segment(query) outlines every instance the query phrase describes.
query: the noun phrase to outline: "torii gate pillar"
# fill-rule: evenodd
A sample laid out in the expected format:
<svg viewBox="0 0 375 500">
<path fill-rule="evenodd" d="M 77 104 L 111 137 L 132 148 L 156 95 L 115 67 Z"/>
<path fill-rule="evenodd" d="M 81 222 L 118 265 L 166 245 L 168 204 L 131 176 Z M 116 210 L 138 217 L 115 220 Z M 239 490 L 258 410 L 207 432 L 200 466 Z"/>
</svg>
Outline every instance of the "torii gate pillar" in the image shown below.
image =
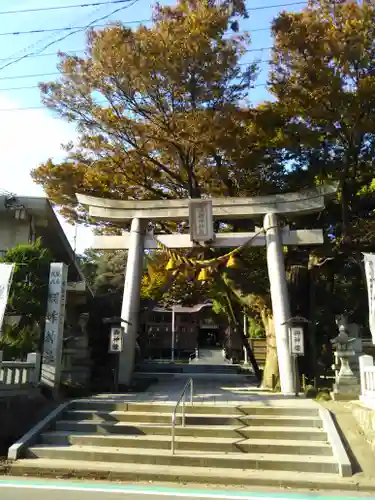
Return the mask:
<svg viewBox="0 0 375 500">
<path fill-rule="evenodd" d="M 295 393 L 294 367 L 289 345 L 289 326 L 287 322 L 290 317 L 290 306 L 285 269 L 284 258 L 282 247 L 281 229 L 278 220 L 277 214 L 273 213 L 267 213 L 264 218 L 264 228 L 266 236 L 267 262 L 272 306 L 279 368 L 281 391 L 284 395 Z"/>
<path fill-rule="evenodd" d="M 144 241 L 144 225 L 142 220 L 138 218 L 134 218 L 131 224 L 131 228 L 129 238 L 129 246 L 125 276 L 125 281 L 121 314 L 123 333 L 123 350 L 120 354 L 118 372 L 118 380 L 120 384 L 130 385 L 134 368 L 136 345 L 136 340 L 138 331 L 140 304 L 140 293 L 143 265 Z"/>
</svg>

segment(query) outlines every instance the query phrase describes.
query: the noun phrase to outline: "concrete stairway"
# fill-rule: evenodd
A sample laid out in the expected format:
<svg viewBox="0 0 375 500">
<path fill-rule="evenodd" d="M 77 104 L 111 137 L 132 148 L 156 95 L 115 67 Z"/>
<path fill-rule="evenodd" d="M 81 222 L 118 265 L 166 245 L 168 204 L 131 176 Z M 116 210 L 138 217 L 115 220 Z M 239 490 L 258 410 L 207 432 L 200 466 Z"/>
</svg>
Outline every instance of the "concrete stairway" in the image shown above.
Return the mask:
<svg viewBox="0 0 375 500">
<path fill-rule="evenodd" d="M 194 358 L 188 363 L 157 362 L 155 361 L 144 361 L 139 364 L 136 369 L 135 376 L 139 378 L 150 376 L 158 378 L 165 378 L 170 379 L 171 376 L 178 378 L 180 377 L 185 378 L 191 374 L 195 378 L 204 378 L 229 381 L 229 380 L 241 382 L 249 384 L 256 384 L 257 381 L 251 366 L 244 366 L 237 364 L 233 364 L 228 361 L 223 359 L 222 350 L 217 348 L 210 349 L 201 349 L 199 352 L 199 358 Z"/>
<path fill-rule="evenodd" d="M 245 406 L 229 406 L 200 403 L 186 407 L 186 425 L 182 428 L 180 415 L 177 420 L 176 431 L 176 453 L 171 455 L 171 415 L 175 405 L 144 403 L 123 403 L 93 399 L 73 401 L 53 424 L 39 434 L 32 445 L 24 449 L 23 458 L 13 463 L 10 473 L 33 474 L 56 474 L 73 473 L 79 477 L 114 478 L 121 480 L 174 481 L 204 482 L 210 484 L 287 484 L 291 477 L 298 478 L 303 482 L 312 477 L 316 480 L 337 482 L 339 478 L 339 465 L 334 455 L 326 433 L 323 429 L 318 406 L 281 406 L 256 404 Z"/>
<path fill-rule="evenodd" d="M 171 363 L 156 363 L 148 362 L 138 366 L 136 373 L 138 377 L 142 374 L 151 374 L 155 375 L 166 374 L 201 374 L 212 375 L 210 374 L 233 375 L 248 374 L 250 370 L 242 370 L 241 365 L 225 364 L 220 365 L 216 364 L 192 363 L 179 365 Z"/>
<path fill-rule="evenodd" d="M 210 366 L 214 365 L 223 366 L 231 364 L 229 360 L 223 358 L 222 349 L 218 348 L 200 348 L 198 358 L 192 358 L 190 362 L 193 364 L 198 364 Z"/>
<path fill-rule="evenodd" d="M 143 362 L 138 365 L 136 373 L 138 377 L 143 374 L 151 374 L 155 375 L 166 374 L 172 374 L 176 375 L 181 374 L 200 374 L 213 375 L 220 374 L 225 376 L 230 375 L 250 374 L 252 373 L 249 369 L 245 369 L 240 365 L 225 363 L 212 362 L 212 358 L 208 359 L 203 357 L 198 359 L 200 360 L 193 359 L 191 363 L 180 364 L 176 363 L 147 362 Z"/>
</svg>

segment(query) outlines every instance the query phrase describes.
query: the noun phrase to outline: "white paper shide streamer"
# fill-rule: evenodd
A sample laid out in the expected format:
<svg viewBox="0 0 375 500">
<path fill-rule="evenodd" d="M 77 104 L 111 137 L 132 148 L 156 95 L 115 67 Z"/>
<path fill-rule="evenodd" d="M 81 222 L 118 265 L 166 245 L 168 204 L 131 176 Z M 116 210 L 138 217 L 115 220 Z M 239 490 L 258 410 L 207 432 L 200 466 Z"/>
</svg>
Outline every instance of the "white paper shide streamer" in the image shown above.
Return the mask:
<svg viewBox="0 0 375 500">
<path fill-rule="evenodd" d="M 364 262 L 366 277 L 368 295 L 369 309 L 369 325 L 372 336 L 372 340 L 375 345 L 375 254 L 364 253 Z"/>
</svg>

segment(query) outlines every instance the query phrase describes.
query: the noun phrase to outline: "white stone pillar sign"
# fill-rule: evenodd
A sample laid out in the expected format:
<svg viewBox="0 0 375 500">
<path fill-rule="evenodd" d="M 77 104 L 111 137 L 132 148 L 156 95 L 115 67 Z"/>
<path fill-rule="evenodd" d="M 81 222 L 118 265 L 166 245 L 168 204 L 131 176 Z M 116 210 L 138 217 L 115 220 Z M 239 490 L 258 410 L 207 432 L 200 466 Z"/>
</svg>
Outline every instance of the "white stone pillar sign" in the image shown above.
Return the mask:
<svg viewBox="0 0 375 500">
<path fill-rule="evenodd" d="M 364 253 L 364 264 L 366 277 L 368 297 L 369 315 L 369 327 L 371 332 L 373 344 L 375 344 L 375 254 Z"/>
<path fill-rule="evenodd" d="M 41 380 L 41 384 L 52 389 L 58 389 L 60 383 L 62 356 L 64 326 L 67 284 L 67 276 L 68 268 L 66 264 L 62 263 L 52 263 L 50 266 L 47 309 L 46 316 L 44 341 L 42 361 Z"/>
</svg>

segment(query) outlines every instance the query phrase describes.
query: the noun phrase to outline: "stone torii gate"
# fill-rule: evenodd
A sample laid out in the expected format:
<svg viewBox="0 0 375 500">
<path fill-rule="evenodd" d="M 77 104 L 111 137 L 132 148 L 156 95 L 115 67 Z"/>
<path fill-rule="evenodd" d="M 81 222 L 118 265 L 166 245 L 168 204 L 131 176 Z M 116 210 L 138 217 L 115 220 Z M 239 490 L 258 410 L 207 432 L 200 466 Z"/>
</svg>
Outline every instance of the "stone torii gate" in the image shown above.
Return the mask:
<svg viewBox="0 0 375 500">
<path fill-rule="evenodd" d="M 268 270 L 279 366 L 281 390 L 283 394 L 295 394 L 294 367 L 289 345 L 289 330 L 290 308 L 282 247 L 288 245 L 318 245 L 323 243 L 323 231 L 319 229 L 296 230 L 292 231 L 287 227 L 281 228 L 278 215 L 293 217 L 300 215 L 316 213 L 324 210 L 326 199 L 335 195 L 338 186 L 328 185 L 316 187 L 308 191 L 250 198 L 215 198 L 199 200 L 191 199 L 141 201 L 127 201 L 106 199 L 76 194 L 79 203 L 89 207 L 89 215 L 102 221 L 126 222 L 131 221 L 131 230 L 119 236 L 95 236 L 91 249 L 128 249 L 128 254 L 121 316 L 124 339 L 124 351 L 120 354 L 119 367 L 119 382 L 126 385 L 130 383 L 134 366 L 136 340 L 138 332 L 140 301 L 140 288 L 142 276 L 144 250 L 158 248 L 156 239 L 169 248 L 191 248 L 202 242 L 214 248 L 226 248 L 237 247 L 252 239 L 250 246 L 266 246 Z M 264 234 L 250 233 L 222 233 L 214 234 L 213 219 L 223 220 L 244 219 L 263 220 Z M 190 220 L 190 234 L 154 235 L 146 232 L 147 221 Z"/>
</svg>

